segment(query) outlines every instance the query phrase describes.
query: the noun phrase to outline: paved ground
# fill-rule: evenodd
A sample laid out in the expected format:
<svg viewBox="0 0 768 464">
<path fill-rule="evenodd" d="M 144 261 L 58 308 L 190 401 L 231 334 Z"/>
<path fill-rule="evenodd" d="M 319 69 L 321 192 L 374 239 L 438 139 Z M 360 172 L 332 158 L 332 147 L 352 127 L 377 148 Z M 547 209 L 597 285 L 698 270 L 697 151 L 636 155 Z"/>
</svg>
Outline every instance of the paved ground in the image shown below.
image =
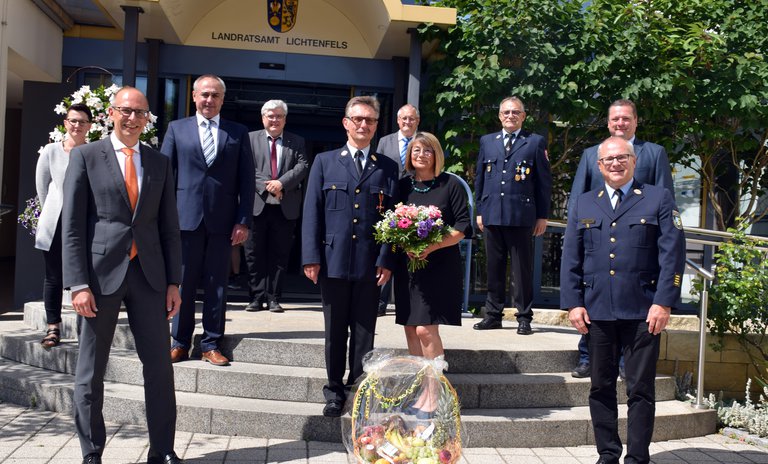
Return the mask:
<svg viewBox="0 0 768 464">
<path fill-rule="evenodd" d="M 176 436 L 176 452 L 189 464 L 204 464 L 288 463 L 292 464 L 351 463 L 342 444 L 331 443 L 262 439 L 244 437 L 198 434 L 179 432 Z M 72 417 L 65 415 L 0 403 L 0 464 L 79 464 L 82 459 Z M 652 460 L 655 464 L 707 464 L 768 463 L 768 450 L 719 435 L 710 435 L 699 438 L 653 443 L 651 448 Z M 593 464 L 598 458 L 592 446 L 566 448 L 466 448 L 460 464 Z M 144 427 L 109 425 L 108 440 L 104 458 L 104 464 L 144 463 L 148 444 Z"/>
</svg>

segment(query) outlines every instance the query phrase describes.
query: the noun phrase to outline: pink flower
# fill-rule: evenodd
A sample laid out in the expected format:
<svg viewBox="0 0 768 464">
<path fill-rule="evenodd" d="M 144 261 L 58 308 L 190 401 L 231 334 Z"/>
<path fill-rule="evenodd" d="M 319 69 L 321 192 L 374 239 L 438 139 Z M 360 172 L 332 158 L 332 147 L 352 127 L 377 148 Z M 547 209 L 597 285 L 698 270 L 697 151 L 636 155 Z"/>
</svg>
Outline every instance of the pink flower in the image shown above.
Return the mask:
<svg viewBox="0 0 768 464">
<path fill-rule="evenodd" d="M 409 219 L 405 217 L 402 217 L 398 222 L 398 227 L 404 229 L 408 228 L 412 223 L 413 222 Z"/>
<path fill-rule="evenodd" d="M 427 213 L 430 219 L 435 219 L 441 218 L 441 211 L 435 206 L 429 206 L 427 210 Z"/>
</svg>

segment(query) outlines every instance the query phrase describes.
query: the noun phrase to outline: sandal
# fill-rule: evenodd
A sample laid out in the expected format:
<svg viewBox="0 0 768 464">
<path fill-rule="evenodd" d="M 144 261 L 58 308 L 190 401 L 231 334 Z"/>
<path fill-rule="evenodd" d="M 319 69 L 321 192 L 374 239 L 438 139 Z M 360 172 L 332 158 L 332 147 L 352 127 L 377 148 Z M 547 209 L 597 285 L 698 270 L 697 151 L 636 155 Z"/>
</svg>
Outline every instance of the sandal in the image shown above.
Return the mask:
<svg viewBox="0 0 768 464">
<path fill-rule="evenodd" d="M 41 341 L 42 346 L 47 349 L 55 347 L 59 345 L 61 341 L 59 328 L 51 328 L 46 331 L 46 335 Z"/>
</svg>

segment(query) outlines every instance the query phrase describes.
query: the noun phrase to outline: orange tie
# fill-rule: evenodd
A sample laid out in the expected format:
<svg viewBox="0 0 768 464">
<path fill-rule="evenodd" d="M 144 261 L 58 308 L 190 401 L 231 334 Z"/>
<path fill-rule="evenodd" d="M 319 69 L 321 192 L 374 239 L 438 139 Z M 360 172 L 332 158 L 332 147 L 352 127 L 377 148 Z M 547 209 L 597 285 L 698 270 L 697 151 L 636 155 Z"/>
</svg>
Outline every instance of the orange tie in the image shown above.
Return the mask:
<svg viewBox="0 0 768 464">
<path fill-rule="evenodd" d="M 135 167 L 132 158 L 134 151 L 133 149 L 125 147 L 120 150 L 126 155 L 125 164 L 125 179 L 126 187 L 131 207 L 131 211 L 134 212 L 137 204 L 139 191 L 138 190 L 138 182 Z M 137 248 L 135 240 L 133 240 L 129 256 L 129 259 L 133 259 L 137 254 Z"/>
</svg>

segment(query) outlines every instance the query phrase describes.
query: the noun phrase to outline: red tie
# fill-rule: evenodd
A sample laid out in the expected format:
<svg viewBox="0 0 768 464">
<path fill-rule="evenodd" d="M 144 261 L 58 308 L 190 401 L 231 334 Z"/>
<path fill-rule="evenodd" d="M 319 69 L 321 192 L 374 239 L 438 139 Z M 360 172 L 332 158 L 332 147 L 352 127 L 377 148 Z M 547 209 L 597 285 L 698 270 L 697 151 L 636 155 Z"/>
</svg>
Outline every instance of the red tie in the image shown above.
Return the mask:
<svg viewBox="0 0 768 464">
<path fill-rule="evenodd" d="M 136 205 L 138 200 L 139 191 L 138 190 L 138 182 L 135 167 L 132 158 L 134 151 L 133 149 L 125 147 L 120 150 L 125 154 L 125 179 L 126 187 L 131 207 L 131 211 L 135 212 Z M 133 259 L 137 254 L 137 248 L 135 240 L 133 240 L 129 256 L 129 259 Z"/>
<path fill-rule="evenodd" d="M 277 161 L 277 157 L 276 142 L 278 138 L 268 137 L 272 140 L 271 148 L 271 152 L 270 159 L 271 165 L 272 179 L 275 180 L 278 178 Z"/>
</svg>

